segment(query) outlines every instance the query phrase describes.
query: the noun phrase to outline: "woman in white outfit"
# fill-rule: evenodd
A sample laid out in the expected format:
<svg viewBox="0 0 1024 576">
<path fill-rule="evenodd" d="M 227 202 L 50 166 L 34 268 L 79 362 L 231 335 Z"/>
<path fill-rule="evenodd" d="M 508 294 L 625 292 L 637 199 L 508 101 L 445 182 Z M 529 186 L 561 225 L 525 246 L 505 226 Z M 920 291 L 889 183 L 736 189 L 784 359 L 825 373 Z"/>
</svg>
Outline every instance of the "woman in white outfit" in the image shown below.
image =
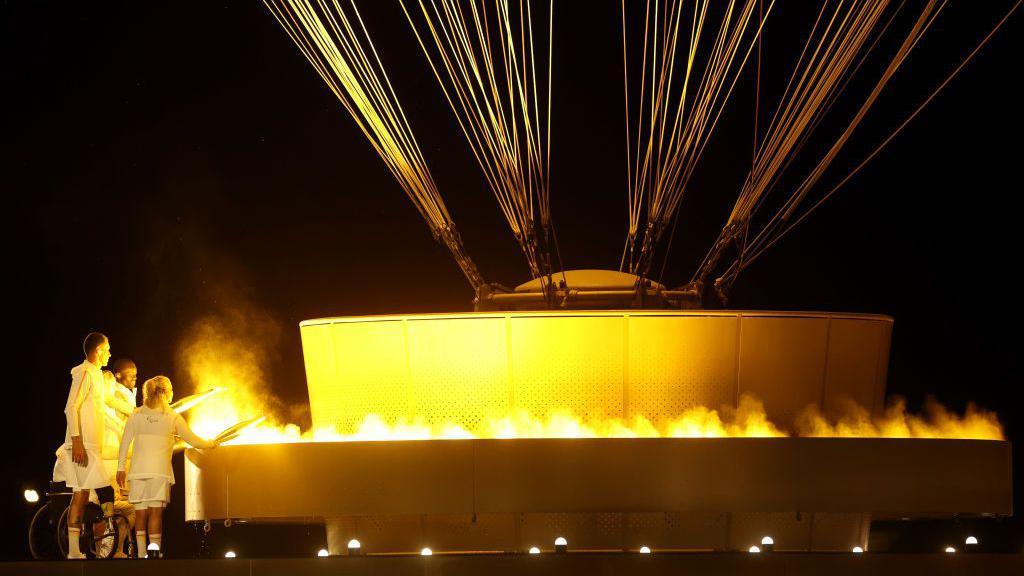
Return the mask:
<svg viewBox="0 0 1024 576">
<path fill-rule="evenodd" d="M 176 435 L 195 448 L 215 448 L 217 443 L 202 438 L 193 433 L 182 416 L 170 409 L 169 404 L 173 395 L 172 383 L 166 376 L 156 376 L 143 383 L 143 405 L 135 410 L 126 422 L 120 446 L 116 482 L 123 486 L 126 479 L 130 481 L 128 501 L 136 508 L 136 538 L 140 557 L 147 551 L 146 537 L 148 528 L 149 542 L 162 550 L 162 512 L 170 498 L 170 487 L 174 482 L 171 460 Z M 134 442 L 130 473 L 126 473 L 128 451 Z"/>
</svg>

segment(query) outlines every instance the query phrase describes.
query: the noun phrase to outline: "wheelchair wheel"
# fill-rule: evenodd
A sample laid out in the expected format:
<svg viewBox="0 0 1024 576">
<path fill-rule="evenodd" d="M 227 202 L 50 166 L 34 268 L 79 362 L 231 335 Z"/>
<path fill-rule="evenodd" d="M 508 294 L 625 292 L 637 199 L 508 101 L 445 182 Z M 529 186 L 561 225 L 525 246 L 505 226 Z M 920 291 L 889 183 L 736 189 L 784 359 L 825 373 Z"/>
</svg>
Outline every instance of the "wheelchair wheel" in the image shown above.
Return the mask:
<svg viewBox="0 0 1024 576">
<path fill-rule="evenodd" d="M 104 559 L 112 557 L 116 550 L 117 538 L 117 528 L 113 519 L 104 517 L 100 507 L 90 502 L 83 512 L 83 528 L 81 538 L 81 550 L 89 557 L 93 558 Z"/>
<path fill-rule="evenodd" d="M 64 557 L 59 546 L 57 530 L 50 517 L 50 509 L 51 503 L 46 503 L 38 509 L 34 515 L 29 527 L 29 549 L 33 559 L 46 560 L 56 560 Z"/>
<path fill-rule="evenodd" d="M 100 522 L 92 524 L 95 526 L 93 536 L 90 540 L 89 548 L 89 552 L 93 557 L 102 559 L 111 558 L 116 552 L 118 537 L 118 532 L 116 523 L 113 518 L 106 518 Z"/>
<path fill-rule="evenodd" d="M 79 548 L 88 558 L 108 558 L 112 556 L 116 547 L 117 539 L 116 529 L 110 530 L 113 521 L 96 522 L 103 517 L 100 507 L 90 502 L 86 506 L 83 512 L 82 525 L 83 529 L 80 535 Z M 66 558 L 68 553 L 68 517 L 70 508 L 66 508 L 62 513 L 58 522 L 56 538 L 61 558 Z M 110 532 L 114 532 L 111 538 Z"/>
</svg>

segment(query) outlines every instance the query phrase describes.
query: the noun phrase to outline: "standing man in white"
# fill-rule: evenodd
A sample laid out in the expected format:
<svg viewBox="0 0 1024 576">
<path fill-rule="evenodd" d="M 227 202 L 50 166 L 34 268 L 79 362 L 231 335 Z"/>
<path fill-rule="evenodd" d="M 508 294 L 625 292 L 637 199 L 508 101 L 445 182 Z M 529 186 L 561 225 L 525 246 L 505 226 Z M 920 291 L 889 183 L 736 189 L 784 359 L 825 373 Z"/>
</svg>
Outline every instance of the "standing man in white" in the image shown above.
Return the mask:
<svg viewBox="0 0 1024 576">
<path fill-rule="evenodd" d="M 84 555 L 80 549 L 80 538 L 83 512 L 89 498 L 89 490 L 95 490 L 105 516 L 113 512 L 114 491 L 102 460 L 102 451 L 104 436 L 104 418 L 106 386 L 101 370 L 110 359 L 110 342 L 102 333 L 92 332 L 83 341 L 84 362 L 71 370 L 72 381 L 65 407 L 67 426 L 63 450 L 64 476 L 66 484 L 73 492 L 68 519 L 69 559 L 85 559 Z"/>
</svg>

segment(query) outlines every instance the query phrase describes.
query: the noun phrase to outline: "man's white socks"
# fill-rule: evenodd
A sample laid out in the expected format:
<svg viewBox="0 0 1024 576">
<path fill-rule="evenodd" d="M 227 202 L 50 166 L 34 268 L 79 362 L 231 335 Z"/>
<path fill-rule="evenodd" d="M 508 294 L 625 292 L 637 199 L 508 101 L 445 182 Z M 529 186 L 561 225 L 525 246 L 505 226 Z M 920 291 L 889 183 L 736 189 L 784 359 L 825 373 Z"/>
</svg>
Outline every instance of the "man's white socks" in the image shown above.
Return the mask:
<svg viewBox="0 0 1024 576">
<path fill-rule="evenodd" d="M 85 555 L 80 550 L 80 528 L 76 528 L 69 526 L 68 529 L 68 541 L 69 549 L 67 559 L 84 559 Z"/>
</svg>

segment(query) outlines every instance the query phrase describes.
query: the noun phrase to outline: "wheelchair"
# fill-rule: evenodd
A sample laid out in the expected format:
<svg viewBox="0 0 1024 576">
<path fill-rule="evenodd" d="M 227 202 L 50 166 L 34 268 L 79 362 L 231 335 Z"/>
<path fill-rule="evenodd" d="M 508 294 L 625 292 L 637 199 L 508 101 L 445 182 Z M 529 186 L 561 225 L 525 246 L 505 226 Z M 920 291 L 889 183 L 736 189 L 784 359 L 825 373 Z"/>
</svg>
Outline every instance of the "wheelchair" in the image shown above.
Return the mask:
<svg viewBox="0 0 1024 576">
<path fill-rule="evenodd" d="M 52 560 L 66 559 L 68 552 L 68 519 L 72 493 L 62 482 L 51 482 L 50 487 L 46 494 L 46 502 L 36 510 L 29 527 L 29 548 L 33 559 Z M 130 529 L 129 519 L 120 513 L 115 513 L 109 516 L 104 515 L 100 506 L 90 501 L 83 512 L 83 516 L 80 549 L 88 558 L 95 559 L 112 558 L 117 551 L 119 528 L 128 531 L 125 541 L 125 553 L 131 558 L 138 558 L 138 553 Z"/>
</svg>

